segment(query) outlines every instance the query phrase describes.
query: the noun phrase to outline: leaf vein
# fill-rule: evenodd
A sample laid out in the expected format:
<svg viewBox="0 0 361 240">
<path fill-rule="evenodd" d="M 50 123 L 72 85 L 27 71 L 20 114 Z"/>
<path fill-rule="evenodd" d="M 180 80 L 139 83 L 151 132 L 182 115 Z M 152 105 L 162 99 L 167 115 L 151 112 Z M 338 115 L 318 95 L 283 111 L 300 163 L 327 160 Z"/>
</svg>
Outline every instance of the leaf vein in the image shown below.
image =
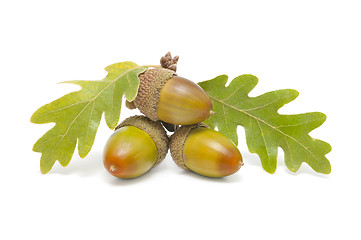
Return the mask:
<svg viewBox="0 0 361 240">
<path fill-rule="evenodd" d="M 224 99 L 221 100 L 224 101 L 225 101 L 232 97 L 237 91 L 238 93 L 238 89 L 239 90 L 247 84 L 247 82 L 244 83 L 244 84 L 237 88 L 234 92 Z"/>
<path fill-rule="evenodd" d="M 62 137 L 64 135 L 57 135 L 48 140 L 44 142 L 38 144 L 38 146 L 44 145 L 45 144 L 49 142 L 58 137 Z"/>
<path fill-rule="evenodd" d="M 90 100 L 83 100 L 85 101 L 81 101 L 67 106 L 57 109 L 56 109 L 52 111 L 47 112 L 42 114 L 37 117 L 38 118 L 42 117 L 55 112 L 67 109 L 68 108 L 78 105 L 82 103 L 85 103 L 89 101 Z"/>
<path fill-rule="evenodd" d="M 287 147 L 289 151 L 290 161 L 291 162 L 293 162 L 293 158 L 291 149 L 290 148 L 289 143 L 287 138 L 285 138 Z"/>
<path fill-rule="evenodd" d="M 229 133 L 229 129 L 228 122 L 226 116 L 224 105 L 222 105 L 223 112 L 225 124 L 226 124 L 227 133 Z"/>
<path fill-rule="evenodd" d="M 95 100 L 92 105 L 92 107 L 89 118 L 88 125 L 86 133 L 85 141 L 86 143 L 88 138 L 90 126 L 93 113 L 95 105 Z"/>
<path fill-rule="evenodd" d="M 268 163 L 271 168 L 271 161 L 269 153 L 268 147 L 264 134 L 263 130 L 258 120 L 256 118 L 256 121 L 259 127 L 261 134 L 266 150 Z"/>
<path fill-rule="evenodd" d="M 313 122 L 324 119 L 322 118 L 316 118 L 318 119 L 314 119 L 307 121 L 296 124 L 292 124 L 280 125 L 275 128 L 278 128 L 289 127 L 300 126 L 308 123 Z"/>
<path fill-rule="evenodd" d="M 280 98 L 277 99 L 261 106 L 256 107 L 248 109 L 244 109 L 244 111 L 251 111 L 260 109 L 270 105 L 282 99 Z"/>
</svg>

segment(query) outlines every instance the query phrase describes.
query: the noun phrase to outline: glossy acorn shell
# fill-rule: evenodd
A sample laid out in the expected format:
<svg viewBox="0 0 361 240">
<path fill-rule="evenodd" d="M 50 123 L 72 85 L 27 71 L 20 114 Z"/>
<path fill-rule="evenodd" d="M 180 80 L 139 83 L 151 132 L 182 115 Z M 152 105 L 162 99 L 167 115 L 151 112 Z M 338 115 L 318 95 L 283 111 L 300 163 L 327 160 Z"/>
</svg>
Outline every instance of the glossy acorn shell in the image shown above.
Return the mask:
<svg viewBox="0 0 361 240">
<path fill-rule="evenodd" d="M 233 174 L 238 171 L 243 164 L 243 159 L 237 147 L 224 135 L 214 130 L 204 127 L 204 124 L 196 124 L 198 125 L 183 126 L 175 132 L 175 133 L 171 138 L 170 148 L 173 159 L 179 167 L 190 170 L 204 176 L 211 177 L 224 177 Z"/>
<path fill-rule="evenodd" d="M 208 118 L 211 113 L 212 104 L 210 99 L 204 90 L 198 85 L 187 79 L 177 76 L 175 71 L 163 68 L 157 68 L 153 69 L 149 69 L 145 72 L 139 75 L 140 84 L 136 98 L 131 102 L 126 103 L 127 107 L 131 109 L 136 108 L 147 117 L 154 121 L 160 120 L 167 123 L 177 125 L 188 125 L 198 123 Z"/>
<path fill-rule="evenodd" d="M 134 178 L 142 175 L 151 169 L 156 163 L 158 158 L 156 145 L 152 138 L 144 131 L 134 126 L 123 126 L 114 132 L 109 139 L 104 150 L 104 165 L 110 174 L 120 178 Z"/>
<path fill-rule="evenodd" d="M 179 125 L 189 125 L 201 122 L 207 119 L 211 113 L 212 105 L 211 100 L 202 88 L 190 80 L 177 76 L 173 76 L 165 83 L 160 93 L 159 99 L 156 111 L 157 117 L 164 122 Z"/>
</svg>

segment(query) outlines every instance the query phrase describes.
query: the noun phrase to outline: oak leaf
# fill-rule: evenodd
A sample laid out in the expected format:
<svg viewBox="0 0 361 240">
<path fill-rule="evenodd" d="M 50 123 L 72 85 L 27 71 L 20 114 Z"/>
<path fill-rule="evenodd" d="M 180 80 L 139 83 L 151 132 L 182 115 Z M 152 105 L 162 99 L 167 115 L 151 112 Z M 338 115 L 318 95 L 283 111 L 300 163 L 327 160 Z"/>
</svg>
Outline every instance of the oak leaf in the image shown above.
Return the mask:
<svg viewBox="0 0 361 240">
<path fill-rule="evenodd" d="M 121 62 L 109 66 L 104 69 L 109 73 L 104 79 L 96 81 L 67 81 L 66 83 L 78 84 L 82 90 L 70 93 L 54 101 L 39 108 L 31 117 L 31 122 L 41 124 L 54 122 L 56 125 L 43 135 L 34 145 L 33 151 L 42 153 L 40 164 L 41 173 L 46 173 L 50 171 L 57 160 L 63 166 L 67 166 L 72 158 L 77 142 L 80 157 L 84 158 L 89 152 L 94 142 L 95 137 L 103 112 L 105 115 L 105 119 L 109 128 L 115 128 L 119 120 L 123 94 L 128 101 L 132 101 L 136 97 L 139 85 L 138 75 L 146 70 L 147 66 L 139 66 L 132 62 Z"/>
<path fill-rule="evenodd" d="M 317 172 L 325 174 L 329 174 L 331 170 L 331 165 L 325 155 L 331 151 L 331 146 L 325 142 L 311 137 L 308 133 L 323 124 L 327 117 L 323 113 L 317 112 L 289 115 L 282 115 L 278 113 L 279 109 L 286 104 L 294 100 L 298 95 L 297 90 L 287 89 L 272 91 L 256 97 L 249 97 L 248 94 L 258 84 L 258 79 L 252 75 L 242 75 L 237 77 L 230 82 L 229 86 L 225 87 L 228 79 L 227 75 L 221 75 L 211 80 L 198 83 L 207 93 L 211 98 L 213 105 L 214 116 L 211 116 L 206 122 L 213 130 L 216 126 L 219 131 L 227 136 L 237 145 L 238 144 L 237 125 L 244 126 L 249 151 L 259 155 L 263 168 L 270 173 L 275 172 L 277 165 L 278 146 L 282 148 L 284 152 L 285 163 L 289 170 L 296 172 L 305 161 L 311 168 Z"/>
</svg>

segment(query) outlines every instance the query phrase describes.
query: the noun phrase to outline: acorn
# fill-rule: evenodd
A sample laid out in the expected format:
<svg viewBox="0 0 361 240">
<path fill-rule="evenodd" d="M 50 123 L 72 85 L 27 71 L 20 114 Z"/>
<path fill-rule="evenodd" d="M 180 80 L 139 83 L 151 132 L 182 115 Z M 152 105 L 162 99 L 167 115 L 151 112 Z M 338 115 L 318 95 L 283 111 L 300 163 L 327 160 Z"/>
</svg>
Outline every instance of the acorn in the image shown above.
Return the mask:
<svg viewBox="0 0 361 240">
<path fill-rule="evenodd" d="M 178 60 L 178 56 L 172 59 L 170 53 L 167 53 L 161 60 L 162 67 L 158 67 L 153 69 L 149 69 L 143 73 L 139 75 L 140 84 L 136 98 L 131 102 L 127 102 L 126 104 L 128 108 L 137 108 L 145 115 L 154 121 L 160 120 L 166 123 L 178 125 L 188 125 L 198 123 L 207 119 L 213 112 L 211 111 L 212 105 L 210 98 L 202 88 L 193 82 L 176 74 L 176 64 Z"/>
<path fill-rule="evenodd" d="M 183 126 L 176 130 L 170 139 L 170 151 L 173 159 L 179 167 L 185 170 L 190 170 L 204 176 L 211 177 L 224 177 L 233 174 L 238 171 L 243 164 L 242 156 L 237 148 L 232 141 L 222 134 L 214 130 L 208 128 L 208 126 L 202 123 L 193 125 Z"/>
<path fill-rule="evenodd" d="M 113 175 L 120 178 L 132 178 L 140 176 L 144 174 L 154 167 L 160 164 L 167 154 L 169 145 L 169 139 L 164 129 L 159 122 L 152 121 L 144 116 L 134 116 L 126 119 L 116 127 L 115 132 L 111 135 L 106 144 L 104 151 L 103 163 L 108 172 Z"/>
</svg>

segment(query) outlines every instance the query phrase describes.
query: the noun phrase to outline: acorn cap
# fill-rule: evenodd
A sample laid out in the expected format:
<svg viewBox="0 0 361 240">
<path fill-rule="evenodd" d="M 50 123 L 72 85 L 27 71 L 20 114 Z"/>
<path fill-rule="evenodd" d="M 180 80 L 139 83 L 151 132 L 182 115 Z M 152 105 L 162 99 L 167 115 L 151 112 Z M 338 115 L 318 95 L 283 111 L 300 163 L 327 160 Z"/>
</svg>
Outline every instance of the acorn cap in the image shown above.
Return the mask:
<svg viewBox="0 0 361 240">
<path fill-rule="evenodd" d="M 166 133 L 166 132 L 159 122 L 155 122 L 144 116 L 133 116 L 126 119 L 115 128 L 115 130 L 116 130 L 124 126 L 133 126 L 138 128 L 144 131 L 152 138 L 156 145 L 158 153 L 158 157 L 157 162 L 152 166 L 154 167 L 158 165 L 162 162 L 166 155 L 168 151 L 169 145 L 169 139 Z"/>
<path fill-rule="evenodd" d="M 140 84 L 139 86 L 138 93 L 136 97 L 133 101 L 134 106 L 138 108 L 141 112 L 152 120 L 155 121 L 159 120 L 156 112 L 161 91 L 164 85 L 172 76 L 176 75 L 175 71 L 164 68 L 157 68 L 153 69 L 149 69 L 145 72 L 139 75 Z"/>
<path fill-rule="evenodd" d="M 189 170 L 189 168 L 185 165 L 183 155 L 183 147 L 186 139 L 191 131 L 192 130 L 196 128 L 202 127 L 209 128 L 207 124 L 201 123 L 196 123 L 198 124 L 188 125 L 184 125 L 176 130 L 174 134 L 170 137 L 170 143 L 169 147 L 171 154 L 172 157 L 175 163 L 181 168 L 185 170 Z"/>
</svg>

